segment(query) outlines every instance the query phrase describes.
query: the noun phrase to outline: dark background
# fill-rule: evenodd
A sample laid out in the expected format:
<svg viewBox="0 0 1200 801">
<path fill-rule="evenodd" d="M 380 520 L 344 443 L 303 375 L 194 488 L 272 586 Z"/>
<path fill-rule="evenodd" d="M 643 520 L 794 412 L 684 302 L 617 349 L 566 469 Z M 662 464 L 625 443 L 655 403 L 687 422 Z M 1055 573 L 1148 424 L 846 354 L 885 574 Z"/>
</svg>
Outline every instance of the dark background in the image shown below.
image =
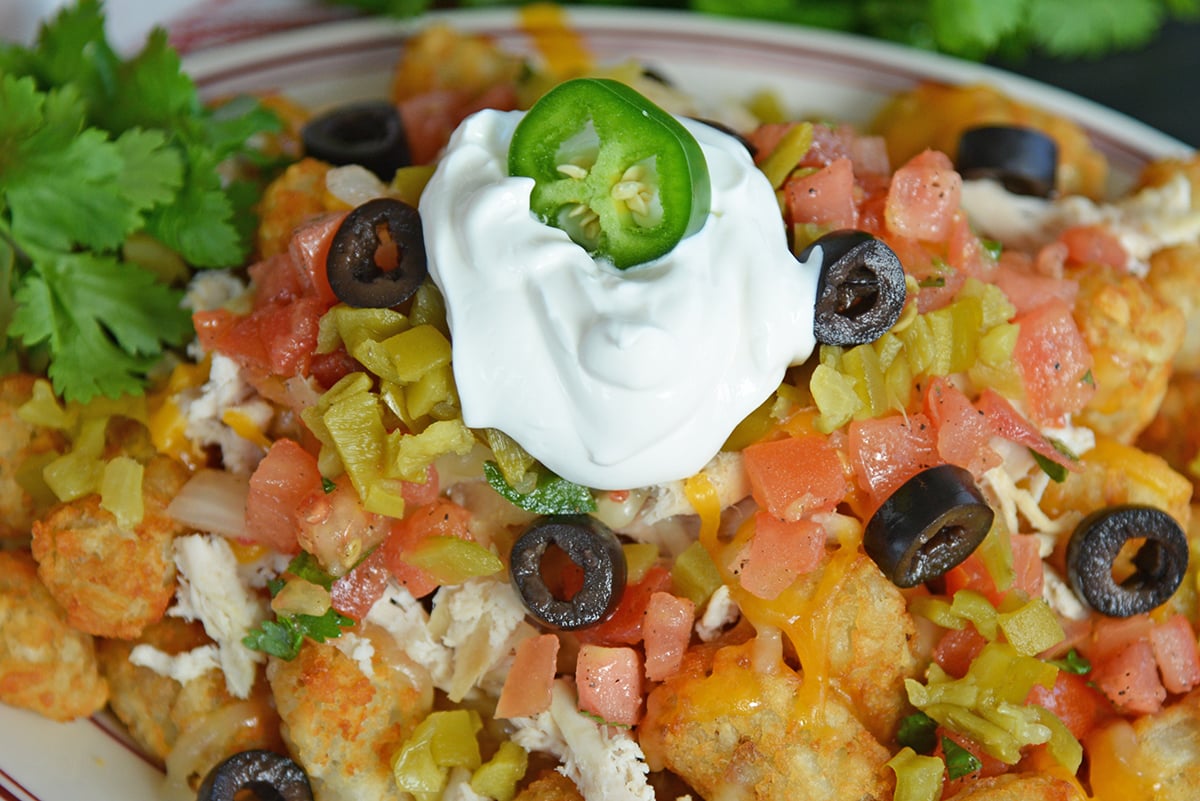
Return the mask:
<svg viewBox="0 0 1200 801">
<path fill-rule="evenodd" d="M 1115 53 L 1100 58 L 1063 61 L 1046 58 L 1030 58 L 1016 62 L 992 61 L 993 65 L 1070 91 L 1133 117 L 1195 148 L 1200 148 L 1200 22 L 1173 22 L 1166 25 L 1151 43 L 1139 50 Z"/>
</svg>

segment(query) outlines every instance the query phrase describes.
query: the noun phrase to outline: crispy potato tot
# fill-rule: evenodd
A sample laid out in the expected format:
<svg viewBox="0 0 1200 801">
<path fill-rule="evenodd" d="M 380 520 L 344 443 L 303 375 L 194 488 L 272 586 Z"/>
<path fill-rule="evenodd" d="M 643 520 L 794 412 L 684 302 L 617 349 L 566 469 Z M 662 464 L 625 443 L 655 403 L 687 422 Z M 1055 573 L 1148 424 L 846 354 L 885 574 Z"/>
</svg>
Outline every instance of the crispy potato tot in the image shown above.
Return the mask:
<svg viewBox="0 0 1200 801">
<path fill-rule="evenodd" d="M 432 685 L 421 669 L 409 663 L 393 644 L 388 644 L 385 635 L 369 638 L 375 649 L 371 658 L 372 676 L 365 675 L 357 662 L 333 644 L 306 641 L 296 660 L 270 659 L 267 673 L 283 723 L 283 735 L 292 753 L 308 771 L 317 801 L 353 801 L 370 798 L 374 801 L 399 801 L 407 797 L 396 785 L 390 768 L 393 756 L 432 708 Z"/>
<path fill-rule="evenodd" d="M 1152 255 L 1146 282 L 1165 303 L 1176 308 L 1183 316 L 1185 324 L 1183 341 L 1172 363 L 1177 371 L 1200 371 L 1200 245 L 1190 243 L 1161 250 Z M 1200 191 L 1200 177 L 1197 177 L 1197 191 Z"/>
<path fill-rule="evenodd" d="M 906 601 L 894 584 L 885 578 L 876 565 L 864 554 L 851 565 L 831 602 L 826 649 L 829 670 L 834 684 L 852 703 L 857 717 L 877 739 L 886 740 L 891 738 L 901 717 L 910 711 L 903 680 L 916 677 L 920 668 L 916 651 L 916 627 L 907 609 Z M 810 575 L 812 590 L 816 589 L 819 570 Z"/>
<path fill-rule="evenodd" d="M 468 97 L 478 96 L 495 85 L 514 82 L 523 70 L 523 59 L 498 48 L 494 42 L 485 36 L 462 33 L 442 24 L 430 27 L 408 41 L 392 78 L 391 98 L 396 102 L 431 91 L 446 90 Z"/>
<path fill-rule="evenodd" d="M 140 644 L 147 644 L 167 654 L 176 655 L 211 643 L 201 624 L 172 617 L 148 625 L 138 640 L 101 639 L 96 646 L 101 669 L 111 688 L 110 706 L 142 749 L 164 761 L 178 743 L 217 710 L 244 702 L 228 693 L 223 673 L 214 669 L 184 683 L 128 661 L 133 648 Z M 265 678 L 257 682 L 249 699 L 258 714 L 243 719 L 244 723 L 226 730 L 225 737 L 213 737 L 214 744 L 206 758 L 189 772 L 201 777 L 215 764 L 229 755 L 252 748 L 283 749 L 277 717 Z"/>
<path fill-rule="evenodd" d="M 554 770 L 545 770 L 535 780 L 530 783 L 515 797 L 513 801 L 583 801 L 583 797 L 574 783 L 567 777 Z"/>
<path fill-rule="evenodd" d="M 23 472 L 50 454 L 61 452 L 67 444 L 64 436 L 58 431 L 29 424 L 19 417 L 17 410 L 31 398 L 36 377 L 29 374 L 13 374 L 0 378 L 0 431 L 4 432 L 0 439 L 0 543 L 6 540 L 16 544 L 25 544 L 28 540 L 34 520 L 45 511 L 53 497 L 39 498 L 32 496 L 22 481 Z"/>
<path fill-rule="evenodd" d="M 264 259 L 287 252 L 293 233 L 306 222 L 331 210 L 331 198 L 326 189 L 326 177 L 332 165 L 312 158 L 305 158 L 292 164 L 277 178 L 268 185 L 258 205 L 259 221 L 256 237 L 259 258 Z"/>
<path fill-rule="evenodd" d="M 666 768 L 676 773 L 705 798 L 720 798 L 736 793 L 740 798 L 792 800 L 800 787 L 808 801 L 851 799 L 862 801 L 892 798 L 891 773 L 883 767 L 891 755 L 862 725 L 836 692 L 829 692 L 821 709 L 798 709 L 795 697 L 802 679 L 780 663 L 774 671 L 757 670 L 754 642 L 717 649 L 694 647 L 686 656 L 684 670 L 650 692 L 645 718 L 639 728 L 639 739 L 652 770 Z"/>
<path fill-rule="evenodd" d="M 1193 691 L 1176 704 L 1156 715 L 1139 718 L 1132 724 L 1136 739 L 1135 752 L 1129 756 L 1130 763 L 1137 766 L 1153 791 L 1154 801 L 1193 801 L 1200 786 L 1200 691 Z"/>
<path fill-rule="evenodd" d="M 1200 452 L 1200 425 L 1197 425 L 1196 409 L 1200 407 L 1200 372 L 1175 375 L 1169 384 L 1158 413 L 1138 438 L 1137 444 L 1139 448 L 1161 456 L 1174 470 L 1191 479 L 1194 493 L 1200 490 L 1200 477 L 1192 466 Z"/>
<path fill-rule="evenodd" d="M 1085 801 L 1085 796 L 1069 782 L 1052 776 L 1028 774 L 1006 774 L 998 776 L 985 778 L 975 781 L 966 789 L 946 798 L 945 801 Z"/>
<path fill-rule="evenodd" d="M 0 551 L 0 702 L 29 709 L 55 720 L 68 720 L 87 716 L 103 708 L 109 697 L 109 688 L 98 668 L 93 638 L 70 627 L 62 610 L 38 580 L 36 562 L 26 550 Z"/>
<path fill-rule="evenodd" d="M 1147 166 L 1139 177 L 1138 188 L 1163 186 L 1180 174 L 1186 177 L 1191 186 L 1191 208 L 1200 210 L 1200 155 L 1194 155 L 1187 159 L 1176 158 L 1157 161 Z"/>
<path fill-rule="evenodd" d="M 188 470 L 170 457 L 155 456 L 146 464 L 142 487 L 145 512 L 142 523 L 131 531 L 120 527 L 111 513 L 101 508 L 99 495 L 91 495 L 55 506 L 44 519 L 34 523 L 32 548 L 42 582 L 66 612 L 69 624 L 80 630 L 101 637 L 136 638 L 148 624 L 161 619 L 174 593 L 176 573 L 171 542 L 185 528 L 166 515 L 166 507 L 188 478 Z"/>
<path fill-rule="evenodd" d="M 1179 309 L 1166 303 L 1145 282 L 1104 265 L 1090 265 L 1077 273 L 1080 288 L 1074 316 L 1094 358 L 1093 373 L 1097 390 L 1077 420 L 1100 434 L 1124 443 L 1131 443 L 1157 414 L 1172 371 L 1172 364 L 1184 341 L 1184 317 Z"/>
</svg>

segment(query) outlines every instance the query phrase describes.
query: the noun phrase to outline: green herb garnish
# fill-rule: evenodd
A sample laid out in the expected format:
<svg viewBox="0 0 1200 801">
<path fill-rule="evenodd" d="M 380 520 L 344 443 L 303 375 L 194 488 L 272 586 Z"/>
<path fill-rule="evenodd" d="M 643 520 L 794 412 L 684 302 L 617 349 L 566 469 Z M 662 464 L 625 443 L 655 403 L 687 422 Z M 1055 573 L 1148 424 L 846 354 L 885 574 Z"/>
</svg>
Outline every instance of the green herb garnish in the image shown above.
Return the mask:
<svg viewBox="0 0 1200 801">
<path fill-rule="evenodd" d="M 982 768 L 982 763 L 977 757 L 948 737 L 943 736 L 941 742 L 949 779 L 957 779 L 975 772 Z"/>
<path fill-rule="evenodd" d="M 121 248 L 135 233 L 149 236 L 194 267 L 227 267 L 242 264 L 249 249 L 250 205 L 258 193 L 223 183 L 218 168 L 230 158 L 248 153 L 246 143 L 254 134 L 279 128 L 278 119 L 255 102 L 242 102 L 215 112 L 205 108 L 161 29 L 151 34 L 143 51 L 127 61 L 116 54 L 105 36 L 103 11 L 98 0 L 80 0 L 42 27 L 36 46 L 0 45 L 0 350 L 5 370 L 20 369 L 21 364 L 45 364 L 57 394 L 76 402 L 143 391 L 147 375 L 167 348 L 184 344 L 192 335 L 190 314 L 179 305 L 183 294 L 149 269 L 124 259 Z"/>
<path fill-rule="evenodd" d="M 535 514 L 574 514 L 591 512 L 596 509 L 595 499 L 588 488 L 573 483 L 546 471 L 540 473 L 535 489 L 527 493 L 521 493 L 511 487 L 505 479 L 496 462 L 488 461 L 484 465 L 484 474 L 487 481 L 501 496 L 520 508 Z"/>
<path fill-rule="evenodd" d="M 1051 664 L 1066 672 L 1078 675 L 1084 675 L 1090 672 L 1092 668 L 1090 661 L 1079 653 L 1076 649 L 1071 648 L 1065 656 L 1059 659 L 1052 660 Z"/>
<path fill-rule="evenodd" d="M 902 746 L 908 746 L 918 753 L 927 755 L 933 753 L 937 745 L 937 722 L 921 711 L 907 716 L 901 720 L 897 736 L 897 742 Z"/>
<path fill-rule="evenodd" d="M 275 620 L 267 620 L 241 640 L 245 646 L 289 661 L 296 658 L 305 638 L 320 642 L 339 637 L 345 628 L 354 627 L 354 621 L 331 608 L 321 616 L 280 614 Z"/>
</svg>

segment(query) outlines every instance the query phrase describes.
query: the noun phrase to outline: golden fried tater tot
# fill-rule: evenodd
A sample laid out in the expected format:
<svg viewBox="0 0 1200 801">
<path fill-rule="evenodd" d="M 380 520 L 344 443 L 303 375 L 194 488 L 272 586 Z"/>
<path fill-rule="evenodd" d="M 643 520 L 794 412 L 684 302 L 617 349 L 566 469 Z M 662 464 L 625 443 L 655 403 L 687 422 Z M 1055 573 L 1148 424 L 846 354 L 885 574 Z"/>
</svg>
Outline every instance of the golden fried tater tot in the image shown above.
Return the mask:
<svg viewBox="0 0 1200 801">
<path fill-rule="evenodd" d="M 1137 442 L 1139 448 L 1159 455 L 1167 461 L 1174 470 L 1190 478 L 1195 492 L 1200 491 L 1200 476 L 1192 466 L 1200 452 L 1200 425 L 1195 411 L 1200 407 L 1200 373 L 1176 374 L 1170 382 L 1157 416 L 1143 431 Z"/>
<path fill-rule="evenodd" d="M 429 27 L 408 41 L 392 78 L 391 98 L 397 102 L 424 93 L 437 90 L 452 90 L 468 97 L 477 96 L 496 84 L 515 82 L 523 68 L 523 59 L 503 51 L 491 40 L 484 36 L 462 33 L 442 24 Z"/>
<path fill-rule="evenodd" d="M 9 540 L 21 545 L 28 540 L 33 522 L 44 510 L 36 497 L 31 496 L 21 481 L 22 472 L 41 455 L 58 452 L 65 448 L 66 441 L 62 434 L 54 430 L 29 424 L 19 417 L 17 410 L 31 398 L 36 377 L 29 374 L 13 374 L 0 378 L 0 450 L 0 541 Z"/>
<path fill-rule="evenodd" d="M 710 672 L 705 670 L 705 657 L 712 649 L 695 648 L 688 652 L 683 671 L 650 692 L 646 715 L 639 729 L 639 739 L 652 770 L 666 768 L 676 773 L 705 798 L 737 797 L 759 799 L 794 799 L 799 787 L 808 801 L 851 799 L 862 801 L 891 798 L 891 774 L 883 767 L 891 755 L 862 725 L 836 692 L 828 693 L 820 710 L 799 708 L 795 698 L 802 679 L 780 663 L 771 671 L 757 669 L 754 641 L 716 651 Z"/>
<path fill-rule="evenodd" d="M 111 688 L 110 706 L 117 717 L 125 724 L 134 740 L 148 753 L 165 760 L 178 741 L 211 713 L 223 707 L 242 702 L 228 693 L 223 674 L 215 668 L 184 683 L 129 661 L 134 646 L 144 643 L 172 656 L 211 644 L 201 624 L 172 617 L 165 618 L 148 626 L 137 640 L 101 639 L 96 646 L 101 669 Z M 254 725 L 242 725 L 230 729 L 224 743 L 213 751 L 209 764 L 197 766 L 194 772 L 201 776 L 213 765 L 225 757 L 250 748 L 283 748 L 277 717 L 264 676 L 255 686 L 249 700 L 260 709 Z"/>
<path fill-rule="evenodd" d="M 373 676 L 365 675 L 356 660 L 342 653 L 335 645 L 306 641 L 296 659 L 289 661 L 273 658 L 268 663 L 267 673 L 283 723 L 283 735 L 292 753 L 308 770 L 317 801 L 355 801 L 360 798 L 375 801 L 396 801 L 408 797 L 397 788 L 390 766 L 394 754 L 432 708 L 432 688 L 426 676 L 413 683 L 422 670 L 411 664 L 401 665 L 393 660 L 405 659 L 393 645 L 388 651 L 385 635 L 369 639 L 375 648 L 370 660 Z"/>
<path fill-rule="evenodd" d="M 583 797 L 574 783 L 567 777 L 554 770 L 545 770 L 533 781 L 529 784 L 515 797 L 513 801 L 583 801 Z"/>
<path fill-rule="evenodd" d="M 1152 255 L 1146 282 L 1164 302 L 1178 309 L 1184 318 L 1185 325 L 1183 341 L 1174 359 L 1174 369 L 1182 371 L 1200 371 L 1200 245 L 1190 243 L 1161 250 Z"/>
<path fill-rule="evenodd" d="M 29 709 L 56 720 L 67 720 L 87 716 L 103 708 L 109 697 L 108 685 L 100 675 L 92 637 L 69 627 L 63 612 L 38 579 L 36 562 L 26 550 L 0 551 L 0 702 Z"/>
<path fill-rule="evenodd" d="M 1068 781 L 1051 776 L 1030 774 L 1007 774 L 999 776 L 984 778 L 972 782 L 967 789 L 946 798 L 945 801 L 1084 801 L 1085 797 L 1077 788 Z"/>
<path fill-rule="evenodd" d="M 1147 780 L 1146 785 L 1153 787 L 1155 801 L 1195 801 L 1200 783 L 1200 691 L 1193 691 L 1176 704 L 1159 714 L 1140 718 L 1132 723 L 1136 739 L 1136 749 L 1129 759 L 1130 763 L 1137 766 Z"/>
<path fill-rule="evenodd" d="M 264 259 L 286 252 L 294 231 L 307 221 L 331 210 L 327 204 L 326 176 L 331 167 L 328 163 L 312 158 L 304 158 L 289 166 L 285 172 L 268 185 L 258 205 L 260 219 L 256 241 L 259 258 Z"/>
<path fill-rule="evenodd" d="M 1200 210 L 1200 155 L 1193 154 L 1189 159 L 1174 158 L 1161 160 L 1151 163 L 1144 169 L 1139 177 L 1137 188 L 1158 187 L 1166 184 L 1178 175 L 1183 175 L 1188 181 L 1191 187 L 1191 208 Z"/>
<path fill-rule="evenodd" d="M 66 612 L 70 625 L 99 637 L 136 638 L 148 624 L 161 619 L 175 591 L 175 568 L 171 541 L 185 529 L 166 514 L 166 507 L 188 478 L 188 470 L 170 457 L 156 456 L 146 463 L 142 486 L 144 509 L 144 521 L 131 531 L 120 527 L 111 513 L 101 508 L 99 495 L 91 495 L 55 506 L 43 519 L 34 523 L 32 547 L 43 583 Z"/>
<path fill-rule="evenodd" d="M 1164 302 L 1145 282 L 1104 265 L 1090 265 L 1076 273 L 1080 286 L 1074 316 L 1094 358 L 1093 372 L 1097 391 L 1077 419 L 1098 433 L 1125 443 L 1131 442 L 1154 417 L 1165 394 L 1174 359 L 1183 343 L 1184 319 L 1179 309 Z"/>
</svg>

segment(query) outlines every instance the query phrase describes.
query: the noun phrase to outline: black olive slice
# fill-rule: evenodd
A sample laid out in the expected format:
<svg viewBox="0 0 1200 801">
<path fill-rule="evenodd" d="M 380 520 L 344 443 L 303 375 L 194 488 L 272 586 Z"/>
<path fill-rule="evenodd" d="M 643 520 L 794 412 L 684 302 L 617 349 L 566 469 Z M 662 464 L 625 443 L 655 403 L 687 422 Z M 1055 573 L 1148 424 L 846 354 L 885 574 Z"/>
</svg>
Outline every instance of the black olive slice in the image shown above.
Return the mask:
<svg viewBox="0 0 1200 801">
<path fill-rule="evenodd" d="M 925 469 L 907 480 L 887 498 L 867 523 L 863 537 L 864 549 L 893 583 L 902 588 L 914 587 L 944 574 L 967 558 L 979 545 L 990 530 L 994 514 L 975 485 L 970 472 L 958 466 L 946 464 Z"/>
<path fill-rule="evenodd" d="M 534 521 L 513 545 L 510 558 L 510 573 L 513 584 L 532 615 L 550 627 L 563 630 L 574 630 L 598 623 L 610 616 L 617 606 L 625 586 L 627 568 L 623 550 L 615 534 L 598 519 L 585 514 L 543 516 Z M 542 561 L 550 544 L 560 547 L 571 560 L 583 570 L 583 586 L 569 599 L 558 598 L 548 587 L 542 573 Z"/>
<path fill-rule="evenodd" d="M 412 161 L 402 120 L 396 107 L 387 101 L 369 101 L 336 108 L 311 120 L 301 130 L 301 139 L 307 155 L 337 165 L 358 164 L 369 170 L 385 182 L 391 182 L 398 168 L 410 165 Z"/>
<path fill-rule="evenodd" d="M 426 253 L 420 216 L 416 208 L 395 199 L 378 198 L 366 202 L 350 212 L 334 234 L 326 260 L 326 272 L 332 291 L 341 302 L 354 307 L 386 308 L 396 306 L 410 298 L 417 290 L 427 274 Z M 397 263 L 389 270 L 377 264 L 377 256 L 383 244 L 381 229 L 385 229 L 398 251 Z"/>
<path fill-rule="evenodd" d="M 1123 505 L 1100 510 L 1085 517 L 1076 527 L 1068 544 L 1067 555 L 1068 578 L 1076 592 L 1097 612 L 1110 617 L 1128 617 L 1149 611 L 1166 602 L 1180 585 L 1188 566 L 1189 554 L 1186 535 L 1177 522 L 1163 510 L 1147 506 Z M 1134 572 L 1118 584 L 1114 577 L 1113 566 L 1126 543 L 1140 544 L 1132 559 Z"/>
<path fill-rule="evenodd" d="M 990 178 L 996 180 L 1012 193 L 1040 197 L 1049 197 L 1055 190 L 1058 158 L 1058 150 L 1054 139 L 1039 130 L 1024 127 L 995 125 L 971 128 L 962 133 L 959 140 L 955 167 L 964 179 Z"/>
<path fill-rule="evenodd" d="M 265 801 L 313 801 L 314 797 L 308 776 L 296 762 L 285 756 L 266 750 L 251 750 L 232 755 L 214 767 L 205 778 L 198 791 L 197 801 L 232 801 L 243 798 L 245 792 L 254 793 L 253 797 Z"/>
<path fill-rule="evenodd" d="M 851 346 L 875 341 L 893 326 L 901 314 L 906 298 L 905 278 L 899 258 L 885 243 L 862 231 L 844 229 L 823 235 L 807 247 L 798 257 L 799 262 L 806 262 L 818 245 L 822 250 L 822 261 L 814 312 L 814 334 L 819 344 Z"/>
</svg>

